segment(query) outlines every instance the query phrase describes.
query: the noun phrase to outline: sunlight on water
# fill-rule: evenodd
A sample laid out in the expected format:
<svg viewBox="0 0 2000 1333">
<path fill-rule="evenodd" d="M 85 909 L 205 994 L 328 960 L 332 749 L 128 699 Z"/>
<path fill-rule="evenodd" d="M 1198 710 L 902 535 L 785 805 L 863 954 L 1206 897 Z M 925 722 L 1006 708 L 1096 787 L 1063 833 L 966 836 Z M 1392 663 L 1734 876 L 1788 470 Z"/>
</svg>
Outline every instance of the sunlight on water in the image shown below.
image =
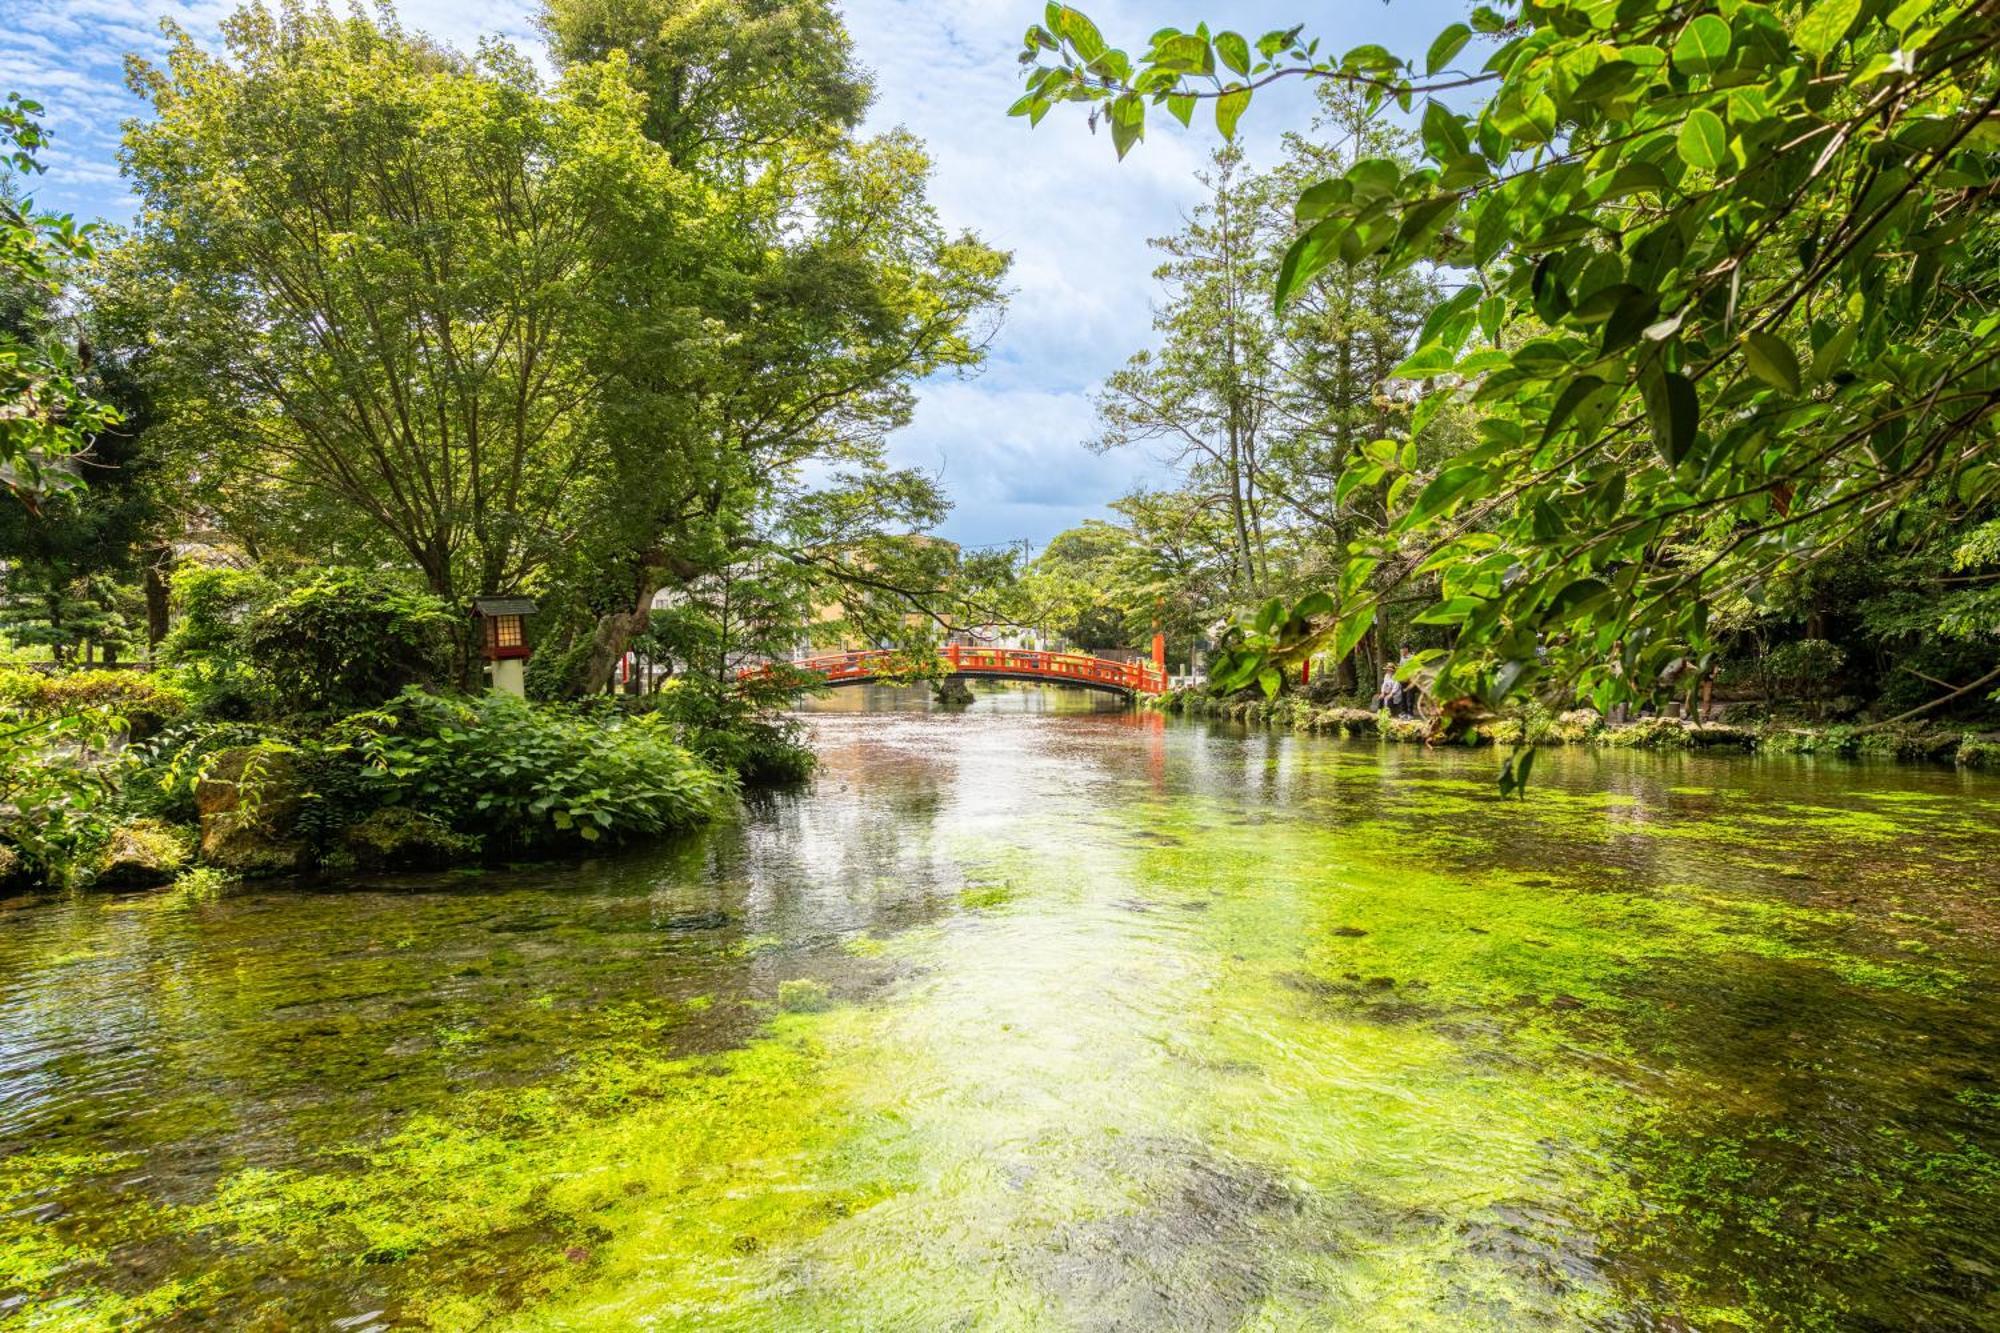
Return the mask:
<svg viewBox="0 0 2000 1333">
<path fill-rule="evenodd" d="M 826 765 L 809 790 L 751 799 L 741 819 L 671 847 L 578 865 L 311 886 L 261 885 L 215 903 L 96 897 L 0 904 L 0 1326 L 242 1326 L 843 1329 L 1974 1328 L 2000 1326 L 2000 1013 L 1991 1006 L 2000 938 L 1999 784 L 1942 770 L 1576 751 L 1545 754 L 1525 803 L 1494 798 L 1490 752 L 1428 753 L 1170 722 L 1085 695 L 988 689 L 968 713 L 934 710 L 922 692 L 867 689 L 816 702 L 810 722 Z"/>
</svg>

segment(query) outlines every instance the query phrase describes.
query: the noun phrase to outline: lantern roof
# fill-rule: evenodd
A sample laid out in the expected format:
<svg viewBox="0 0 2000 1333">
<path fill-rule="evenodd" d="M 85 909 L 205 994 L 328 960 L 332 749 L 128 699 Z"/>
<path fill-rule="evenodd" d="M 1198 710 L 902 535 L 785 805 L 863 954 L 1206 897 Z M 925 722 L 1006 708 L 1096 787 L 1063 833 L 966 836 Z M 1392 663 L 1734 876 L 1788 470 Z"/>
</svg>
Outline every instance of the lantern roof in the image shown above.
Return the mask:
<svg viewBox="0 0 2000 1333">
<path fill-rule="evenodd" d="M 488 617 L 533 615 L 537 609 L 534 600 L 524 597 L 510 597 L 491 596 L 474 598 L 472 604 L 476 614 Z"/>
</svg>

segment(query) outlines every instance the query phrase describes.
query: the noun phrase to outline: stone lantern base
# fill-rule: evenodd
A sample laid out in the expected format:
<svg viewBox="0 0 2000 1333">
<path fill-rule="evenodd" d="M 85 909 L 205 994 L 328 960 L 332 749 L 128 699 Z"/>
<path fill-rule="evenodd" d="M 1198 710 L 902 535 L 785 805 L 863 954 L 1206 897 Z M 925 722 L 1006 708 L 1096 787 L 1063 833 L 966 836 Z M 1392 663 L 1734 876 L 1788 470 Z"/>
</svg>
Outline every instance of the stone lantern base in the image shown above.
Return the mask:
<svg viewBox="0 0 2000 1333">
<path fill-rule="evenodd" d="M 495 660 L 491 665 L 493 691 L 497 693 L 507 693 L 525 699 L 524 661 L 518 658 Z"/>
</svg>

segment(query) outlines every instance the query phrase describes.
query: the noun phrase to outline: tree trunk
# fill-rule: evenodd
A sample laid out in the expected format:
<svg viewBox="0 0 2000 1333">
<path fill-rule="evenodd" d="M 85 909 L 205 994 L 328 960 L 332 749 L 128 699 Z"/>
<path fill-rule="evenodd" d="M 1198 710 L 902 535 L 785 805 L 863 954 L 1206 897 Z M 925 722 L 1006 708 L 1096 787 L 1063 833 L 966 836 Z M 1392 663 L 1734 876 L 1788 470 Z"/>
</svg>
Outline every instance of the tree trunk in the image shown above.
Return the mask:
<svg viewBox="0 0 2000 1333">
<path fill-rule="evenodd" d="M 153 548 L 145 563 L 143 582 L 147 619 L 147 657 L 150 662 L 158 646 L 169 631 L 171 585 L 169 577 L 173 555 L 171 546 Z"/>
<path fill-rule="evenodd" d="M 633 639 L 648 627 L 653 590 L 642 593 L 634 610 L 609 612 L 600 617 L 593 631 L 590 650 L 578 672 L 575 683 L 582 694 L 601 693 L 610 688 L 614 671 Z"/>
</svg>

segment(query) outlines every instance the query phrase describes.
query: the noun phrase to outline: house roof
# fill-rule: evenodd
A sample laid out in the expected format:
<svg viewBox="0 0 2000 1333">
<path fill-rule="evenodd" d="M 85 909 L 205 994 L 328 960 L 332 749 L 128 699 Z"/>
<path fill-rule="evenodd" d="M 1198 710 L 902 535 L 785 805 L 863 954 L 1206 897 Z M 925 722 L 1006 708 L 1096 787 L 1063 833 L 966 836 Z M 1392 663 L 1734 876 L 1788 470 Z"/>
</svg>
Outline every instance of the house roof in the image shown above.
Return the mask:
<svg viewBox="0 0 2000 1333">
<path fill-rule="evenodd" d="M 533 600 L 525 597 L 496 597 L 474 597 L 472 605 L 477 614 L 490 617 L 534 614 L 538 608 Z"/>
</svg>

